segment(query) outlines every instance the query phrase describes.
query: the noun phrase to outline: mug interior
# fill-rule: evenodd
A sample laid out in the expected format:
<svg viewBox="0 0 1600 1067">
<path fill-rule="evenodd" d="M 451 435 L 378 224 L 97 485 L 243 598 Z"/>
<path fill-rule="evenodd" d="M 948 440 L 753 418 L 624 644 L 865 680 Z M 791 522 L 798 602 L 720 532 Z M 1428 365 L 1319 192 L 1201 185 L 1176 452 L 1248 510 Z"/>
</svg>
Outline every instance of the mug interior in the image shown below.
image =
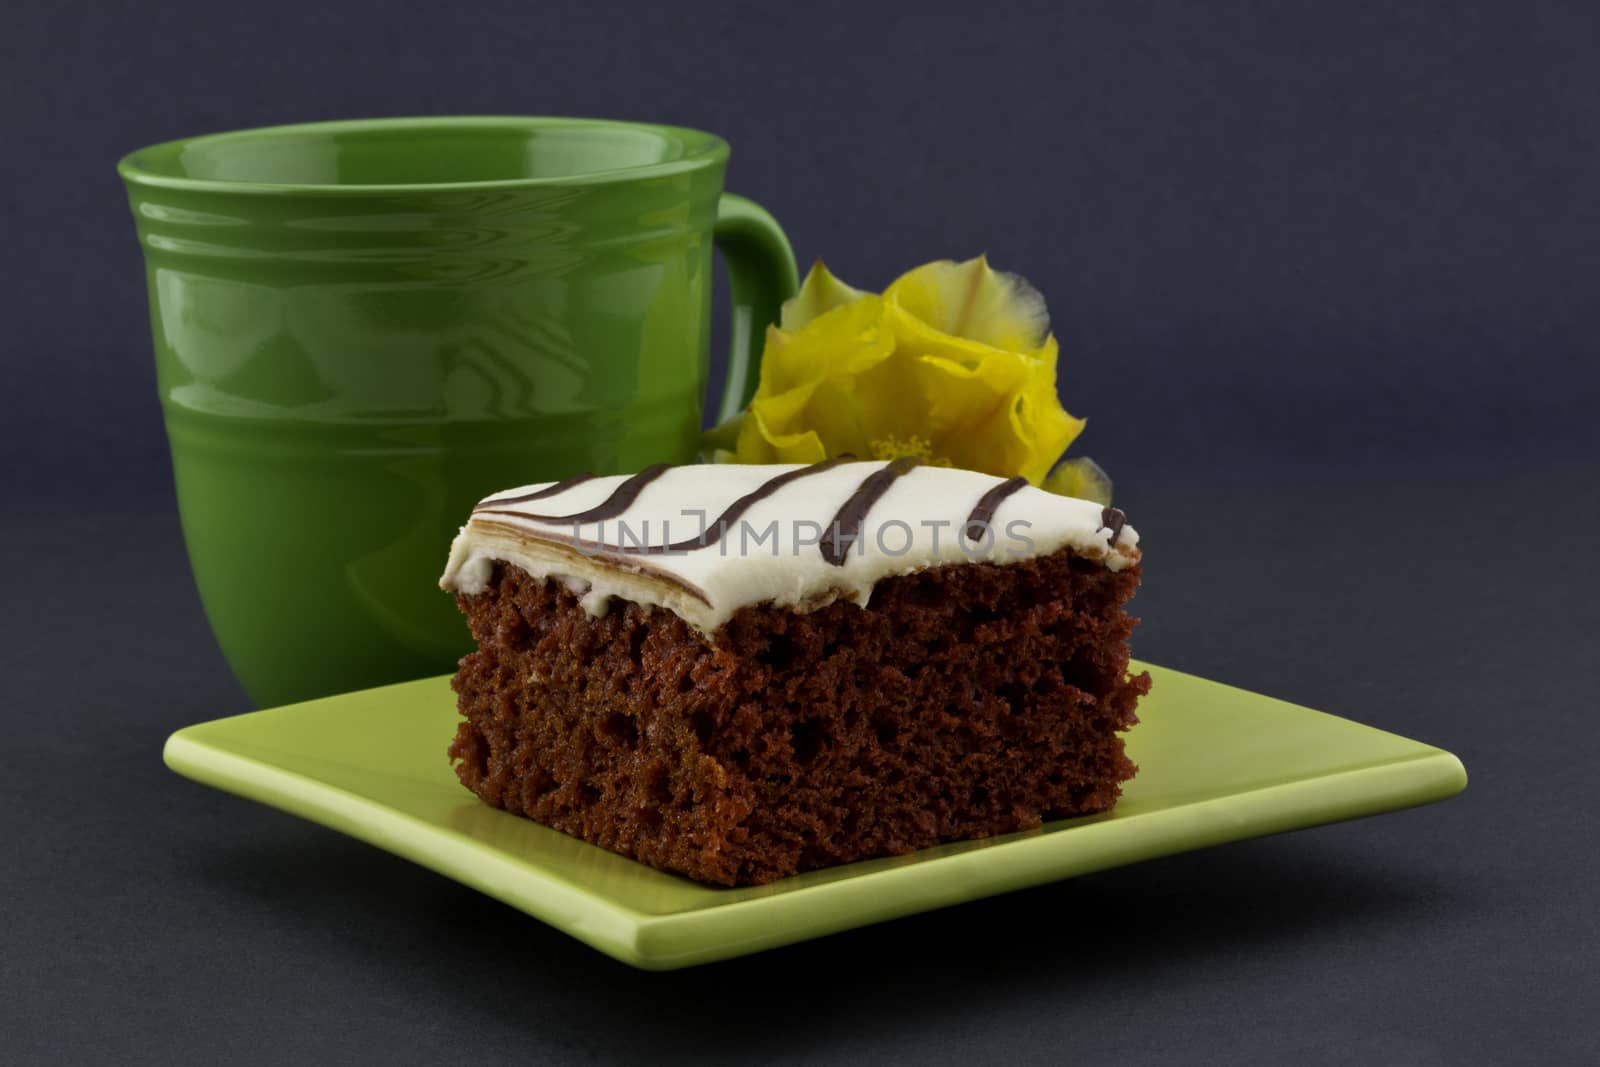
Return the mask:
<svg viewBox="0 0 1600 1067">
<path fill-rule="evenodd" d="M 164 143 L 134 152 L 121 162 L 125 178 L 154 184 L 295 187 L 402 187 L 511 182 L 556 182 L 603 175 L 686 166 L 715 158 L 726 146 L 715 136 L 684 128 L 593 120 L 522 118 L 447 118 L 350 121 L 252 129 Z"/>
</svg>

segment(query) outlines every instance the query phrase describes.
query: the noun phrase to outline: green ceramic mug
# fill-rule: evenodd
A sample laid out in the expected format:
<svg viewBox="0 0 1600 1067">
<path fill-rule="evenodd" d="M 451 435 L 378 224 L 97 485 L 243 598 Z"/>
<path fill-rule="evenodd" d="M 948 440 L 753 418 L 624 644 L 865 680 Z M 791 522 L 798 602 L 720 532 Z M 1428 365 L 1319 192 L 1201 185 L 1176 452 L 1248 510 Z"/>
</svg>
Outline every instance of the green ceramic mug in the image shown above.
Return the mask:
<svg viewBox="0 0 1600 1067">
<path fill-rule="evenodd" d="M 144 251 L 161 396 L 187 548 L 206 612 L 225 655 L 254 701 L 273 704 L 450 670 L 469 643 L 462 621 L 436 584 L 451 539 L 474 502 L 493 490 L 587 470 L 610 474 L 694 458 L 707 384 L 713 245 L 726 257 L 733 308 L 732 351 L 721 414 L 742 408 L 753 392 L 764 329 L 797 285 L 792 251 L 776 221 L 755 203 L 721 192 L 729 146 L 711 134 L 665 126 L 575 119 L 494 117 L 351 121 L 257 129 L 160 144 L 132 153 L 119 163 Z"/>
</svg>

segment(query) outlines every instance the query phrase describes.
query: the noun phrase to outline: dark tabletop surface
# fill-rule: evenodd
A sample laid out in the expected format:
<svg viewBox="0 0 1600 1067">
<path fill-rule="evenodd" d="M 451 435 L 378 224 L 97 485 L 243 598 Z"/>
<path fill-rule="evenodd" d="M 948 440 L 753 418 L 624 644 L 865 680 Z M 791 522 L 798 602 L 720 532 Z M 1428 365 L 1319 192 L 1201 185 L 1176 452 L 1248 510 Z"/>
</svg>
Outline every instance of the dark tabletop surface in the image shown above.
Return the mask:
<svg viewBox="0 0 1600 1067">
<path fill-rule="evenodd" d="M 421 1060 L 488 1056 L 539 1061 L 860 1059 L 890 1062 L 1208 1059 L 1235 1063 L 1596 1061 L 1596 899 L 1597 581 L 1600 469 L 1573 468 L 1376 484 L 1125 487 L 1122 497 L 1148 548 L 1136 650 L 1142 657 L 1413 736 L 1457 752 L 1472 778 L 1465 794 L 1433 806 L 1150 862 L 684 972 L 638 973 L 485 896 L 337 833 L 178 778 L 161 765 L 161 743 L 174 728 L 250 708 L 214 646 L 193 591 L 175 518 L 163 514 L 0 519 L 10 589 L 0 648 L 7 746 L 1 813 L 0 1060 L 33 1062 Z"/>
</svg>

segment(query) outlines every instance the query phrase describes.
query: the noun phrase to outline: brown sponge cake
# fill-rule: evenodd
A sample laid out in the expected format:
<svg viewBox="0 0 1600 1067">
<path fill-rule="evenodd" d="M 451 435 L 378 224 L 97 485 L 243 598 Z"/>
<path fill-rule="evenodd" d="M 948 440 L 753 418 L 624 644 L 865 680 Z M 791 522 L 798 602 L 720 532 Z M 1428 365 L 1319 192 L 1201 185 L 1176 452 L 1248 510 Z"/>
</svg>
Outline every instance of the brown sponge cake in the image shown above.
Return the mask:
<svg viewBox="0 0 1600 1067">
<path fill-rule="evenodd" d="M 1129 677 L 1127 643 L 1134 621 L 1123 608 L 1138 586 L 1137 536 L 1116 511 L 967 471 L 836 461 L 812 466 L 655 468 L 630 478 L 581 478 L 500 493 L 480 504 L 456 544 L 442 585 L 454 590 L 480 648 L 463 660 L 455 684 L 463 717 L 450 753 L 462 782 L 484 801 L 659 868 L 720 885 L 762 883 L 808 869 L 1039 826 L 1042 820 L 1107 810 L 1134 771 L 1121 743 L 1149 677 Z"/>
</svg>

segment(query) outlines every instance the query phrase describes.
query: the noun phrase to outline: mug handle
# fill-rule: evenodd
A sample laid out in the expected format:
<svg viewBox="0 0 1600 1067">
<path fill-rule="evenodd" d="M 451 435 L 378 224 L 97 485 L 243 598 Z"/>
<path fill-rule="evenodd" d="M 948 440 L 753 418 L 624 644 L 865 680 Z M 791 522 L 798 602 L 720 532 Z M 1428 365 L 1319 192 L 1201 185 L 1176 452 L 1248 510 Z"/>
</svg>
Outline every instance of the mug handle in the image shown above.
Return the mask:
<svg viewBox="0 0 1600 1067">
<path fill-rule="evenodd" d="M 739 413 L 751 401 L 759 381 L 759 372 L 767 325 L 778 322 L 781 304 L 798 292 L 798 273 L 790 243 L 775 218 L 754 201 L 726 192 L 720 197 L 712 240 L 724 256 L 728 271 L 731 307 L 730 351 L 723 393 L 716 422 L 720 423 Z"/>
</svg>

